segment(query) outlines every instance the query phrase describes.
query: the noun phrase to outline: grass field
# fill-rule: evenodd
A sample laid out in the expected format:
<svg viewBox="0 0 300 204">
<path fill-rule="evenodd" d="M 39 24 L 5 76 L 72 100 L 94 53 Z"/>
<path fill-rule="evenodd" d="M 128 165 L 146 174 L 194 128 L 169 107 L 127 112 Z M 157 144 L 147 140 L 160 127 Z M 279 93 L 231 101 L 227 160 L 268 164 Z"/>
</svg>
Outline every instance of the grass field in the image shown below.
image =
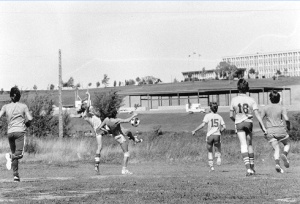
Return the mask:
<svg viewBox="0 0 300 204">
<path fill-rule="evenodd" d="M 64 165 L 50 165 L 22 164 L 22 171 L 27 172 L 26 177 L 22 177 L 22 182 L 18 183 L 11 183 L 10 174 L 1 166 L 0 187 L 0 203 L 47 203 L 128 203 L 132 204 L 153 203 L 251 203 L 279 204 L 288 203 L 300 203 L 300 170 L 299 163 L 293 163 L 293 167 L 284 174 L 278 174 L 271 165 L 262 163 L 257 166 L 257 175 L 250 177 L 245 177 L 245 171 L 241 161 L 237 161 L 237 164 L 224 164 L 216 168 L 215 172 L 208 173 L 208 169 L 204 163 L 165 163 L 156 162 L 152 163 L 130 164 L 131 169 L 134 173 L 133 175 L 125 176 L 120 175 L 120 165 L 101 165 L 102 175 L 95 175 L 93 171 L 93 165 L 90 163 L 79 163 L 77 162 Z"/>
</svg>

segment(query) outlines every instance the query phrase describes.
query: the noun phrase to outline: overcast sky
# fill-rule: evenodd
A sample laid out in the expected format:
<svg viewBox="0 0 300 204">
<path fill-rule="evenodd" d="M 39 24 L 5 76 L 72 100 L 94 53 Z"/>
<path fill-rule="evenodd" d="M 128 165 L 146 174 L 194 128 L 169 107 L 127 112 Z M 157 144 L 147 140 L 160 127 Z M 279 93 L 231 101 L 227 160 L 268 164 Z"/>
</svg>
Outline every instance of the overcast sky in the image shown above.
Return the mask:
<svg viewBox="0 0 300 204">
<path fill-rule="evenodd" d="M 58 50 L 61 49 L 62 53 L 63 81 L 67 81 L 71 76 L 85 88 L 90 81 L 95 86 L 97 81 L 101 81 L 106 73 L 112 86 L 115 79 L 117 82 L 149 75 L 160 78 L 164 82 L 172 82 L 176 77 L 179 81 L 183 79 L 181 72 L 207 69 L 214 69 L 224 56 L 300 49 L 300 2 L 294 1 L 250 1 L 246 2 L 236 1 L 225 2 L 221 1 L 206 2 L 196 1 L 187 2 L 183 1 L 151 1 L 143 2 L 131 1 L 127 2 L 119 1 L 104 2 L 98 1 L 85 2 L 81 1 L 61 2 L 57 1 L 21 2 L 0 1 L 0 88 L 7 90 L 16 85 L 23 89 L 32 89 L 35 84 L 40 89 L 46 89 L 49 84 L 58 85 Z"/>
</svg>

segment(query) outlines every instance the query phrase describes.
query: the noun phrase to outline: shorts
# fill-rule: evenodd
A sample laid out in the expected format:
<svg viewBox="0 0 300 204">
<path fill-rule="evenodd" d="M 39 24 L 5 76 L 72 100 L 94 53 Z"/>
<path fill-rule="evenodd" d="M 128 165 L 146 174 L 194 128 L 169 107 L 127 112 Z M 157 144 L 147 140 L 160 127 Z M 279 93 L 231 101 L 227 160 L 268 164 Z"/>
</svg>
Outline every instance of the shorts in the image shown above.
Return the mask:
<svg viewBox="0 0 300 204">
<path fill-rule="evenodd" d="M 207 137 L 206 140 L 207 144 L 211 145 L 216 144 L 222 143 L 221 142 L 221 138 L 220 140 L 221 136 L 220 138 L 221 135 L 211 135 Z"/>
<path fill-rule="evenodd" d="M 236 125 L 236 131 L 239 132 L 246 132 L 244 133 L 248 134 L 252 133 L 253 125 L 253 123 L 251 122 L 242 122 L 234 125 Z"/>
<path fill-rule="evenodd" d="M 265 136 L 268 141 L 271 142 L 278 140 L 276 141 L 282 141 L 289 138 L 289 135 L 287 133 L 285 128 L 283 127 L 270 127 L 272 128 L 267 128 L 268 134 Z"/>
<path fill-rule="evenodd" d="M 119 144 L 123 144 L 125 141 L 126 143 L 126 141 L 125 137 L 121 134 L 119 135 L 114 137 L 114 138 Z"/>
</svg>

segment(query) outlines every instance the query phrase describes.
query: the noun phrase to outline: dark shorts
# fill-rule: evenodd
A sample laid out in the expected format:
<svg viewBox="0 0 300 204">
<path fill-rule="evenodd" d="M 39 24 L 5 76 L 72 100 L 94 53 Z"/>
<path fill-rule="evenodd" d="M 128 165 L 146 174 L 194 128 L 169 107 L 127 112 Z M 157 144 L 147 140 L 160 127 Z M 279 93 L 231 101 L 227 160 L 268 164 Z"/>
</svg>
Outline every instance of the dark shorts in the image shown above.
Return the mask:
<svg viewBox="0 0 300 204">
<path fill-rule="evenodd" d="M 220 137 L 221 139 L 220 135 L 211 135 L 207 137 L 206 140 L 207 144 L 211 145 L 216 144 L 214 145 L 221 143 L 221 141 Z"/>
<path fill-rule="evenodd" d="M 251 122 L 242 122 L 237 124 L 236 125 L 236 131 L 239 132 L 246 132 L 244 133 L 248 134 L 252 133 L 253 125 L 253 123 Z"/>
</svg>

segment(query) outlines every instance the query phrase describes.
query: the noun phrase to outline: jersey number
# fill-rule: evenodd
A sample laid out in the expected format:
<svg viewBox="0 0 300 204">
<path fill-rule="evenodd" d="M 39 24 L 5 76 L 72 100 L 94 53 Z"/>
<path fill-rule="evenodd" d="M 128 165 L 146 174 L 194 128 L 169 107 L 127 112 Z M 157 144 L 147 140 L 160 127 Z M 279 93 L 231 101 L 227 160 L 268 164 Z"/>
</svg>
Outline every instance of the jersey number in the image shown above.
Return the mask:
<svg viewBox="0 0 300 204">
<path fill-rule="evenodd" d="M 248 112 L 249 105 L 246 103 L 245 102 L 242 106 L 239 102 L 238 106 L 239 110 L 239 113 L 243 113 L 243 111 L 246 115 L 249 111 Z"/>
<path fill-rule="evenodd" d="M 212 125 L 210 126 L 214 127 L 218 127 L 219 126 L 219 122 L 218 119 L 211 119 L 211 123 Z"/>
</svg>

